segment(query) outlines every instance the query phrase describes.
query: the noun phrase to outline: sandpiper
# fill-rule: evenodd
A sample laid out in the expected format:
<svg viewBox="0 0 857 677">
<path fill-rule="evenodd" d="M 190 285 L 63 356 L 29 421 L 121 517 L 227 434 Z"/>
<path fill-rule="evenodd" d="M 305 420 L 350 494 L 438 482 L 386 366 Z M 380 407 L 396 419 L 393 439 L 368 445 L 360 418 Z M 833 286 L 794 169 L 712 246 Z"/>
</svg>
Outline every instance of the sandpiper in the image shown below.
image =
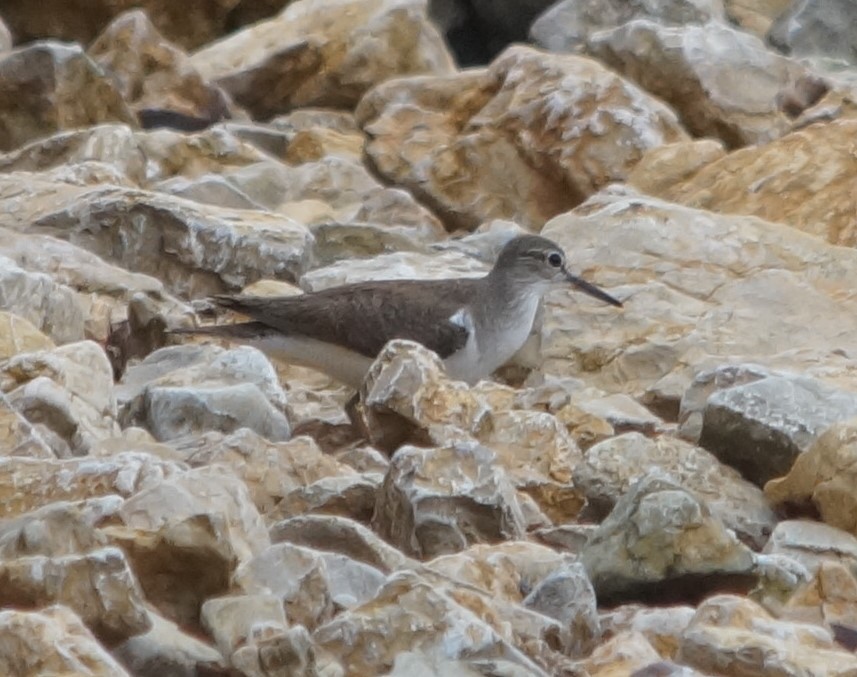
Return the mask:
<svg viewBox="0 0 857 677">
<path fill-rule="evenodd" d="M 492 270 L 485 277 L 438 280 L 395 280 L 360 282 L 291 297 L 216 296 L 213 303 L 251 317 L 251 322 L 177 330 L 182 333 L 199 333 L 225 338 L 256 347 L 269 356 L 316 369 L 358 389 L 371 364 L 386 343 L 395 338 L 417 341 L 440 355 L 451 378 L 474 383 L 503 365 L 521 348 L 531 332 L 540 299 L 558 283 L 570 284 L 593 297 L 618 307 L 622 302 L 566 270 L 566 256 L 557 244 L 541 236 L 527 235 L 514 238 L 504 246 Z"/>
</svg>

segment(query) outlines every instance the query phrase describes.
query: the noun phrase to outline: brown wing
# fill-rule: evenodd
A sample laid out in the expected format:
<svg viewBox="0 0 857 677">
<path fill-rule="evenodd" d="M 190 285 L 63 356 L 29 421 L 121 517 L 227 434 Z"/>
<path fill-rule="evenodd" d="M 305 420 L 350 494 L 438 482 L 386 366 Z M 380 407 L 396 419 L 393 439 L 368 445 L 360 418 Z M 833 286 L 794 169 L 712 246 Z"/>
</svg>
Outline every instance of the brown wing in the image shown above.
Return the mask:
<svg viewBox="0 0 857 677">
<path fill-rule="evenodd" d="M 469 333 L 467 328 L 450 321 L 450 317 L 470 298 L 475 280 L 448 281 L 397 281 L 394 285 L 387 281 L 358 283 L 293 297 L 218 296 L 214 299 L 218 304 L 246 315 L 287 335 L 297 335 L 331 342 L 374 358 L 389 340 L 396 338 L 418 341 L 445 358 L 466 345 Z"/>
</svg>

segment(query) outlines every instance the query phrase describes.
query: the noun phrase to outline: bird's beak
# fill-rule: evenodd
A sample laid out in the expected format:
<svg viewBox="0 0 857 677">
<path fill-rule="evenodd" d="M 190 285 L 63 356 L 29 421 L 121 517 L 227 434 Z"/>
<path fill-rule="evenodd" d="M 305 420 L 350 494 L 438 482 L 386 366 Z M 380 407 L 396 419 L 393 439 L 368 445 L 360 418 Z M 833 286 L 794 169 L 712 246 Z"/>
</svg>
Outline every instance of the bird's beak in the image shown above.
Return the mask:
<svg viewBox="0 0 857 677">
<path fill-rule="evenodd" d="M 615 306 L 622 307 L 622 303 L 596 286 L 582 279 L 571 274 L 566 271 L 566 277 L 569 282 L 580 290 L 593 297 Z"/>
</svg>

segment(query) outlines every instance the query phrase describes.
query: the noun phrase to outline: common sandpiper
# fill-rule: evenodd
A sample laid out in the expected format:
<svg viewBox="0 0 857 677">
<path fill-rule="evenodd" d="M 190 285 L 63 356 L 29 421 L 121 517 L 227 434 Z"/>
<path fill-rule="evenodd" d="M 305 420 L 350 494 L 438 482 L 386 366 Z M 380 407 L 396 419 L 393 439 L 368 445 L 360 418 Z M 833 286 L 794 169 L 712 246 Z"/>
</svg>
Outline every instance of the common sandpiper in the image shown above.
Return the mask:
<svg viewBox="0 0 857 677">
<path fill-rule="evenodd" d="M 491 271 L 484 277 L 435 280 L 387 280 L 362 282 L 289 297 L 215 296 L 214 303 L 252 318 L 250 322 L 176 330 L 180 333 L 201 333 L 255 346 L 270 357 L 317 369 L 354 388 L 359 388 L 374 359 L 390 339 L 407 339 L 423 344 L 443 359 L 449 377 L 472 383 L 489 376 L 521 349 L 532 330 L 538 306 L 545 293 L 559 284 L 568 284 L 610 305 L 621 306 L 620 300 L 567 271 L 565 254 L 557 244 L 541 236 L 527 235 L 514 238 L 504 246 Z"/>
</svg>

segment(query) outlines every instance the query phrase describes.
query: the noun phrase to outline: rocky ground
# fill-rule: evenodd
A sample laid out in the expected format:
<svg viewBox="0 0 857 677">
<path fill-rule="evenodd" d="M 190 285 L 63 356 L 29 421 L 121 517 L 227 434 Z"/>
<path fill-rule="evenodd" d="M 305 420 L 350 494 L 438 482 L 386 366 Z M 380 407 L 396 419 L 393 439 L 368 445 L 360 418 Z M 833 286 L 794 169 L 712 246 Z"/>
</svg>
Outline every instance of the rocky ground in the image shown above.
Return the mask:
<svg viewBox="0 0 857 677">
<path fill-rule="evenodd" d="M 853 0 L 570 0 L 543 2 L 384 0 L 102 0 L 3 0 L 0 11 L 0 176 L 0 675 L 279 676 L 856 676 L 857 668 L 857 12 Z M 298 293 L 364 279 L 480 275 L 509 236 L 538 231 L 566 248 L 571 268 L 626 302 L 620 311 L 562 291 L 549 296 L 527 348 L 492 380 L 471 388 L 447 378 L 437 357 L 417 344 L 394 342 L 379 356 L 360 392 L 354 426 L 344 412 L 350 392 L 316 372 L 270 361 L 256 350 L 168 333 L 207 320 L 201 298 L 219 292 Z"/>
</svg>

